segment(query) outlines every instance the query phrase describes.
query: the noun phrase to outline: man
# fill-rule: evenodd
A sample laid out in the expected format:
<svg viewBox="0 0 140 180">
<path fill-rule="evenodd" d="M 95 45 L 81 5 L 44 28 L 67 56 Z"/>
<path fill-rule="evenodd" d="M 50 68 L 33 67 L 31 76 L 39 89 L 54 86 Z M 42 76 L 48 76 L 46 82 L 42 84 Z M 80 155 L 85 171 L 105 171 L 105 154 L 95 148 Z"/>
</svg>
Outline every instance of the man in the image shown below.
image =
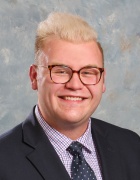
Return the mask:
<svg viewBox="0 0 140 180">
<path fill-rule="evenodd" d="M 97 35 L 93 28 L 89 26 L 86 22 L 79 17 L 64 13 L 53 13 L 49 15 L 48 19 L 40 23 L 38 27 L 35 46 L 35 64 L 31 65 L 29 73 L 33 90 L 37 90 L 38 98 L 38 102 L 27 119 L 22 123 L 7 133 L 1 136 L 0 141 L 0 179 L 3 180 L 58 180 L 68 180 L 72 179 L 77 180 L 97 180 L 140 180 L 140 140 L 139 136 L 132 132 L 90 117 L 96 109 L 100 102 L 102 95 L 105 91 L 105 73 L 103 56 L 103 52 L 101 47 L 97 40 Z"/>
</svg>

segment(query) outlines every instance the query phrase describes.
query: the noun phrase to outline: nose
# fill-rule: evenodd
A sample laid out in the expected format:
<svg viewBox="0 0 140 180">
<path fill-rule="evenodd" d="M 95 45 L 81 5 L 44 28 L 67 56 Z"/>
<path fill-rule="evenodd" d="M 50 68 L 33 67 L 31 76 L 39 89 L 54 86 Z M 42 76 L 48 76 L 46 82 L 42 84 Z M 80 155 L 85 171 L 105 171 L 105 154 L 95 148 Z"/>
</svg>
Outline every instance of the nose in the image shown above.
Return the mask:
<svg viewBox="0 0 140 180">
<path fill-rule="evenodd" d="M 71 80 L 66 83 L 66 87 L 69 89 L 75 90 L 79 90 L 83 88 L 84 85 L 81 81 L 79 77 L 78 73 L 74 72 L 72 78 L 70 79 Z"/>
</svg>

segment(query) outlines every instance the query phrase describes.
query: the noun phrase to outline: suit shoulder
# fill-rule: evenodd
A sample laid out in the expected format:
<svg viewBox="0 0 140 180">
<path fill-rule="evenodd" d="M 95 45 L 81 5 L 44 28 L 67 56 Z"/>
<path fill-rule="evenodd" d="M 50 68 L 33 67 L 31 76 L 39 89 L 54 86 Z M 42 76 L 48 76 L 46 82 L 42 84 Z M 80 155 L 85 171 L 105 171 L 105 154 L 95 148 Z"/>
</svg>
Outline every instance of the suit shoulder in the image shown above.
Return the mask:
<svg viewBox="0 0 140 180">
<path fill-rule="evenodd" d="M 131 130 L 117 126 L 112 124 L 98 119 L 92 118 L 91 117 L 92 121 L 92 127 L 95 126 L 96 126 L 96 129 L 98 129 L 104 133 L 108 133 L 107 134 L 112 136 L 112 138 L 116 138 L 121 140 L 119 141 L 124 140 L 132 141 L 134 140 L 138 141 L 140 144 L 140 136 L 136 133 Z"/>
<path fill-rule="evenodd" d="M 21 139 L 22 133 L 22 123 L 18 125 L 5 133 L 4 132 L 1 136 L 0 134 L 0 147 L 4 145 L 5 144 L 10 145 L 10 144 L 15 142 L 15 144 L 17 139 Z"/>
</svg>

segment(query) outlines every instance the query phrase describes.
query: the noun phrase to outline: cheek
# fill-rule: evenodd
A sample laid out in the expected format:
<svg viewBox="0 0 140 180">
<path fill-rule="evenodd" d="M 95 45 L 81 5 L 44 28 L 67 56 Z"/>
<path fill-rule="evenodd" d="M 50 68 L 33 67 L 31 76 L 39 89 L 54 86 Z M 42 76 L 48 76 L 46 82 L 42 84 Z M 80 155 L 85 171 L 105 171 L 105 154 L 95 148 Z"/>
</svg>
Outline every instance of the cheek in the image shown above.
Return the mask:
<svg viewBox="0 0 140 180">
<path fill-rule="evenodd" d="M 59 92 L 63 91 L 62 90 L 62 89 L 59 84 L 49 83 L 48 82 L 45 84 L 45 88 L 43 89 L 46 100 L 49 104 L 56 105 L 57 104 L 57 100 Z"/>
<path fill-rule="evenodd" d="M 51 79 L 50 78 L 48 73 L 47 75 L 44 71 L 40 71 L 42 72 L 38 73 L 37 79 L 38 85 L 38 89 L 40 89 L 40 90 L 45 92 L 50 86 L 52 83 Z"/>
<path fill-rule="evenodd" d="M 90 93 L 92 98 L 95 99 L 100 99 L 104 90 L 104 86 L 102 85 L 96 84 L 98 85 L 93 85 L 88 87 L 88 89 Z"/>
</svg>

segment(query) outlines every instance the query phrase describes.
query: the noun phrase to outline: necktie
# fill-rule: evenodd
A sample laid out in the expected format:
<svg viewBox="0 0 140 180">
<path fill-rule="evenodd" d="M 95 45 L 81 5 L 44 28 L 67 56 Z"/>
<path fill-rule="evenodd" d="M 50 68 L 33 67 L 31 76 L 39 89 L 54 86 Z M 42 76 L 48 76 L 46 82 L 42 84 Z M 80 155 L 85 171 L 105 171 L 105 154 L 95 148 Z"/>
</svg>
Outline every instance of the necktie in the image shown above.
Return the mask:
<svg viewBox="0 0 140 180">
<path fill-rule="evenodd" d="M 80 143 L 76 141 L 73 141 L 69 147 L 66 149 L 70 152 L 69 153 L 73 155 L 73 158 L 71 166 L 71 179 L 74 180 L 97 180 L 95 175 L 93 171 L 86 161 L 82 152 L 82 146 L 84 146 Z"/>
</svg>

